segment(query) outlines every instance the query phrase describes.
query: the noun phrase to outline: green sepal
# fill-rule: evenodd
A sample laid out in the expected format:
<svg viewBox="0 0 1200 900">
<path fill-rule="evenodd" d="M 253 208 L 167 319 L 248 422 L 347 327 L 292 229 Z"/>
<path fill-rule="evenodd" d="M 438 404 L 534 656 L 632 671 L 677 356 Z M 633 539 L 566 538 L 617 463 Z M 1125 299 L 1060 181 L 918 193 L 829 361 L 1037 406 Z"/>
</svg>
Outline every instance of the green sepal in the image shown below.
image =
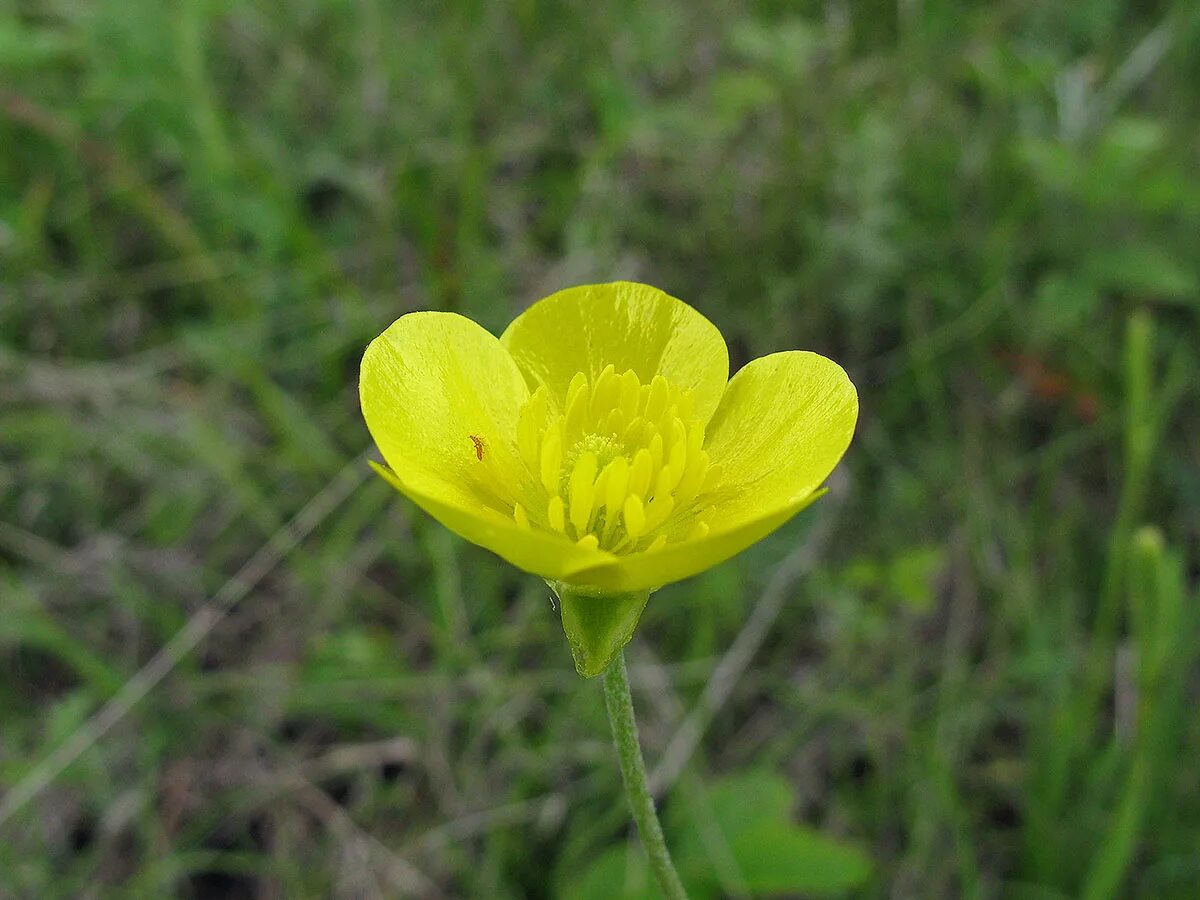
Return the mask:
<svg viewBox="0 0 1200 900">
<path fill-rule="evenodd" d="M 609 592 L 558 582 L 547 582 L 558 598 L 563 627 L 569 643 L 577 671 L 582 676 L 588 678 L 601 674 L 632 637 L 650 595 L 650 590 L 627 592 Z"/>
</svg>

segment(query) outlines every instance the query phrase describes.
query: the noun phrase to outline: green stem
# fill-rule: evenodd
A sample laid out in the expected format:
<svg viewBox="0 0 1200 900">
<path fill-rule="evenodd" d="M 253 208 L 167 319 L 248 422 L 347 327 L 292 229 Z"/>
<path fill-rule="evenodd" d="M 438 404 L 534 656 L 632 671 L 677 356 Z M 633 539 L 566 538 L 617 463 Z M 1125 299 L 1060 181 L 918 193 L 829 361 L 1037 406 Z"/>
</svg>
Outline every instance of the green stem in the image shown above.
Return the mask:
<svg viewBox="0 0 1200 900">
<path fill-rule="evenodd" d="M 648 790 L 645 766 L 641 751 L 623 651 L 619 652 L 605 671 L 603 678 L 605 702 L 617 750 L 626 794 L 655 878 L 666 900 L 687 900 L 686 893 L 672 862 L 656 812 L 654 801 Z"/>
</svg>

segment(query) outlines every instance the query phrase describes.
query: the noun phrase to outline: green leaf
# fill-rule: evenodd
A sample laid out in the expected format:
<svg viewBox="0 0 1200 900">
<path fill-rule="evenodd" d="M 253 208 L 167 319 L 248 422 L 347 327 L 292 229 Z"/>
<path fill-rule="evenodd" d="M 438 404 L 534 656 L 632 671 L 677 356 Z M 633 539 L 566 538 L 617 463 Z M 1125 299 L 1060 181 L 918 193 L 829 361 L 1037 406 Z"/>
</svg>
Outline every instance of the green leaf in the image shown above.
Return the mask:
<svg viewBox="0 0 1200 900">
<path fill-rule="evenodd" d="M 631 638 L 649 598 L 649 590 L 624 593 L 603 593 L 558 582 L 549 584 L 559 599 L 562 621 L 578 673 L 584 677 L 593 677 L 602 673 Z"/>
<path fill-rule="evenodd" d="M 697 816 L 710 815 L 727 841 L 750 829 L 764 824 L 785 825 L 790 824 L 794 791 L 787 781 L 769 770 L 755 769 L 730 775 L 715 782 L 698 797 L 683 797 L 685 802 L 672 807 L 671 830 L 681 835 L 678 850 L 681 854 L 705 853 L 699 830 L 693 827 Z"/>
<path fill-rule="evenodd" d="M 1101 288 L 1164 300 L 1195 300 L 1200 290 L 1195 270 L 1161 247 L 1147 244 L 1139 245 L 1135 244 L 1113 248 L 1102 254 L 1098 254 L 1088 261 L 1087 270 L 1093 281 Z"/>
<path fill-rule="evenodd" d="M 581 878 L 563 895 L 571 900 L 656 900 L 661 896 L 653 884 L 641 845 L 633 846 L 626 844 L 611 848 L 588 867 Z"/>
<path fill-rule="evenodd" d="M 74 42 L 62 33 L 49 29 L 30 27 L 12 18 L 0 18 L 0 70 L 30 69 L 53 64 L 70 55 L 76 48 Z"/>
<path fill-rule="evenodd" d="M 753 897 L 767 897 L 782 893 L 838 893 L 863 882 L 870 874 L 871 862 L 860 850 L 793 822 L 794 788 L 787 780 L 768 770 L 758 769 L 737 773 L 717 781 L 696 795 L 682 797 L 683 803 L 674 806 L 668 836 L 689 891 L 696 896 L 725 896 L 736 886 Z"/>
<path fill-rule="evenodd" d="M 95 654 L 88 642 L 77 637 L 40 606 L 32 594 L 23 589 L 20 583 L 0 583 L 0 595 L 5 597 L 5 613 L 0 619 L 0 651 L 15 647 L 34 648 L 55 659 L 79 676 L 98 697 L 105 698 L 115 693 L 123 683 L 122 674 L 103 657 Z"/>
<path fill-rule="evenodd" d="M 803 827 L 784 827 L 764 821 L 759 825 L 746 830 L 731 842 L 732 853 L 742 872 L 747 888 L 755 895 L 769 895 L 785 893 L 838 894 L 863 883 L 870 876 L 871 864 L 865 854 L 855 848 Z"/>
<path fill-rule="evenodd" d="M 1037 335 L 1055 338 L 1070 334 L 1082 327 L 1097 312 L 1101 299 L 1091 279 L 1055 271 L 1042 278 L 1037 286 L 1033 317 Z"/>
<path fill-rule="evenodd" d="M 1151 119 L 1136 117 L 1121 117 L 1112 122 L 1102 139 L 1102 151 L 1111 159 L 1127 165 L 1141 165 L 1149 161 L 1153 154 L 1162 150 L 1166 137 L 1166 131 L 1162 123 Z"/>
<path fill-rule="evenodd" d="M 928 612 L 932 608 L 934 600 L 934 582 L 944 563 L 942 549 L 937 547 L 914 547 L 899 553 L 891 562 L 889 568 L 889 587 L 893 595 L 914 611 L 920 613 Z"/>
</svg>

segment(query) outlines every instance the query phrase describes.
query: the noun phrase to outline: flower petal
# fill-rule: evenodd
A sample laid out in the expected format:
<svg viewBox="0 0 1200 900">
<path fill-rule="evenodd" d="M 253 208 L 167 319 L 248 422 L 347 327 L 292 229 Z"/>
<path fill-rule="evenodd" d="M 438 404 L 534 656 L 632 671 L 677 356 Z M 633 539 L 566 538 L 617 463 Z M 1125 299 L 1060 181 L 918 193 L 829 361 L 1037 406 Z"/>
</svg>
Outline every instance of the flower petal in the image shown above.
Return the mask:
<svg viewBox="0 0 1200 900">
<path fill-rule="evenodd" d="M 814 352 L 786 351 L 753 360 L 732 378 L 707 432 L 706 448 L 713 464 L 721 467 L 722 475 L 713 523 L 742 522 L 771 514 L 811 494 L 830 475 L 850 444 L 858 418 L 858 393 L 844 370 L 836 363 Z"/>
<path fill-rule="evenodd" d="M 621 590 L 655 587 L 696 574 L 732 556 L 774 530 L 816 499 L 815 491 L 835 467 L 849 445 L 857 421 L 858 405 L 856 389 L 839 365 L 815 353 L 792 351 L 769 355 L 748 363 L 731 381 L 709 426 L 705 448 L 722 475 L 713 492 L 709 534 L 669 544 L 660 550 L 621 557 L 594 570 L 581 571 L 573 579 L 580 583 Z"/>
<path fill-rule="evenodd" d="M 513 516 L 527 473 L 517 451 L 516 438 L 519 407 L 530 395 L 518 368 L 496 338 L 470 319 L 452 313 L 420 312 L 403 316 L 370 344 L 363 357 L 360 381 L 360 401 L 367 426 L 392 471 L 380 470 L 386 479 L 454 532 L 502 556 L 519 567 L 549 578 L 563 578 L 583 565 L 602 563 L 610 554 L 579 548 L 566 538 L 525 528 Z"/>
<path fill-rule="evenodd" d="M 629 592 L 641 590 L 654 590 L 664 585 L 688 578 L 725 561 L 763 538 L 822 496 L 825 491 L 816 491 L 783 508 L 776 509 L 766 516 L 749 520 L 731 528 L 713 532 L 702 538 L 688 539 L 668 545 L 659 550 L 614 557 L 609 561 L 596 566 L 579 569 L 565 581 L 611 591 Z"/>
<path fill-rule="evenodd" d="M 651 286 L 630 282 L 618 282 L 565 289 L 533 304 L 510 324 L 500 339 L 533 387 L 544 383 L 561 407 L 574 374 L 581 371 L 593 382 L 609 364 L 618 375 L 631 368 L 643 384 L 650 384 L 656 374 L 662 374 L 673 386 L 692 394 L 694 414 L 705 423 L 717 408 L 728 378 L 728 352 L 719 330 L 693 307 Z"/>
<path fill-rule="evenodd" d="M 561 535 L 523 527 L 514 520 L 485 507 L 473 507 L 446 493 L 425 494 L 402 481 L 393 471 L 372 461 L 371 466 L 386 481 L 447 528 L 464 539 L 492 551 L 516 567 L 553 581 L 575 578 L 577 573 L 586 569 L 605 565 L 615 558 L 608 552 L 581 546 Z"/>
</svg>

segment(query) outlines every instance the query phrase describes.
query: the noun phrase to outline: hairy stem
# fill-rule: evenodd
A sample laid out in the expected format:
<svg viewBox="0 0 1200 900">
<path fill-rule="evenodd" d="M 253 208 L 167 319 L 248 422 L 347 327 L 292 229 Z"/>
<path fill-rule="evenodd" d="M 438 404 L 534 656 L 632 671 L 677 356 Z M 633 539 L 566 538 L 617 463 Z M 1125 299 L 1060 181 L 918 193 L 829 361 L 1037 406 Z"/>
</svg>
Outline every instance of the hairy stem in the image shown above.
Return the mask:
<svg viewBox="0 0 1200 900">
<path fill-rule="evenodd" d="M 666 900 L 687 900 L 685 891 L 672 862 L 656 812 L 654 801 L 648 790 L 645 766 L 640 746 L 626 666 L 623 652 L 619 652 L 605 671 L 603 677 L 605 702 L 619 759 L 626 794 L 655 878 Z"/>
</svg>

